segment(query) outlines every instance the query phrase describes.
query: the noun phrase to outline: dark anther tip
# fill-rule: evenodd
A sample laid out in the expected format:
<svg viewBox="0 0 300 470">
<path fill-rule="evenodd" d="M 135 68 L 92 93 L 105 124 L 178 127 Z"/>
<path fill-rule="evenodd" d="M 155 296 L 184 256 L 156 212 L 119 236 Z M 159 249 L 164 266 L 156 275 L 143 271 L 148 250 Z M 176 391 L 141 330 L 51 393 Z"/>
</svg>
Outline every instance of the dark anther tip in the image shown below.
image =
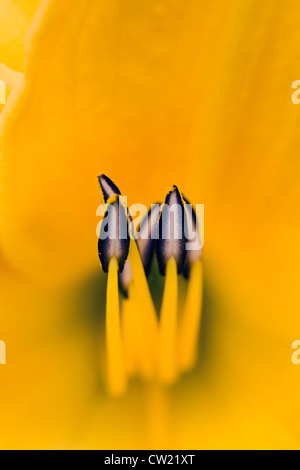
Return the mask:
<svg viewBox="0 0 300 470">
<path fill-rule="evenodd" d="M 118 187 L 114 184 L 112 180 L 105 175 L 103 174 L 100 176 L 98 176 L 98 179 L 102 193 L 104 201 L 105 202 L 107 202 L 110 197 L 116 194 L 121 196 L 121 193 Z"/>
<path fill-rule="evenodd" d="M 169 192 L 161 209 L 159 220 L 159 237 L 156 244 L 156 253 L 160 271 L 162 275 L 165 275 L 167 263 L 173 256 L 176 262 L 178 274 L 181 274 L 183 270 L 186 254 L 185 246 L 186 242 L 184 227 L 185 215 L 185 202 L 177 186 L 173 186 L 173 189 Z"/>
</svg>

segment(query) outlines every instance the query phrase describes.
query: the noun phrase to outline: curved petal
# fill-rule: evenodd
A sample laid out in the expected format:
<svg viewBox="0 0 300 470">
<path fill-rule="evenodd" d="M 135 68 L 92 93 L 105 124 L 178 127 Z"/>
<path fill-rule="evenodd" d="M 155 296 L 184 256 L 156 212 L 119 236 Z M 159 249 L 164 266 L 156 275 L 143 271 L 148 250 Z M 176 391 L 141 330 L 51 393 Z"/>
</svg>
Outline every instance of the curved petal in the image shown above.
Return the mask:
<svg viewBox="0 0 300 470">
<path fill-rule="evenodd" d="M 13 71 L 5 65 L 0 63 L 0 85 L 1 89 L 0 104 L 0 113 L 2 112 L 9 96 L 16 85 L 22 78 L 22 73 Z"/>
<path fill-rule="evenodd" d="M 0 9 L 0 61 L 12 68 L 23 72 L 25 54 L 26 33 L 33 18 L 39 4 L 41 0 L 1 0 Z"/>
<path fill-rule="evenodd" d="M 6 94 L 8 97 L 13 88 L 18 82 L 21 79 L 22 75 L 20 72 L 17 72 L 12 70 L 5 65 L 0 63 L 0 80 L 1 80 L 5 83 L 6 87 Z"/>
</svg>

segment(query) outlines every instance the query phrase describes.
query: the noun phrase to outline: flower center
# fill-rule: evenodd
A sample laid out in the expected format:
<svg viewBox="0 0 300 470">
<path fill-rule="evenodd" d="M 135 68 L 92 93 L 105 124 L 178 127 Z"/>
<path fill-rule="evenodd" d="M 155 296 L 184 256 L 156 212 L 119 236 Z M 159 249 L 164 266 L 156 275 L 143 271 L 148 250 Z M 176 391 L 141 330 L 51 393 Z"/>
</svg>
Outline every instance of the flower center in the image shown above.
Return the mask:
<svg viewBox="0 0 300 470">
<path fill-rule="evenodd" d="M 196 366 L 198 339 L 201 317 L 202 291 L 202 246 L 195 231 L 196 221 L 193 210 L 187 210 L 187 202 L 175 185 L 167 196 L 163 205 L 156 205 L 156 210 L 147 214 L 142 222 L 139 235 L 147 233 L 154 236 L 147 238 L 138 238 L 133 228 L 131 215 L 123 203 L 117 204 L 122 197 L 118 187 L 106 176 L 102 175 L 99 180 L 106 209 L 100 230 L 98 246 L 100 260 L 104 271 L 108 273 L 107 286 L 106 313 L 107 383 L 108 391 L 113 395 L 120 395 L 124 393 L 129 379 L 137 376 L 147 381 L 155 381 L 165 385 L 173 385 L 182 374 L 191 370 Z M 150 270 L 155 252 L 160 272 L 165 277 L 163 297 L 159 316 L 155 309 L 147 278 Z M 179 309 L 178 278 L 182 274 L 189 280 L 183 307 Z M 124 216 L 128 234 L 122 234 L 119 222 Z M 193 254 L 189 253 L 187 246 L 194 246 Z M 114 209 L 113 213 L 109 213 L 109 205 Z M 187 242 L 196 237 L 193 244 Z M 188 226 L 188 233 L 184 230 Z"/>
</svg>

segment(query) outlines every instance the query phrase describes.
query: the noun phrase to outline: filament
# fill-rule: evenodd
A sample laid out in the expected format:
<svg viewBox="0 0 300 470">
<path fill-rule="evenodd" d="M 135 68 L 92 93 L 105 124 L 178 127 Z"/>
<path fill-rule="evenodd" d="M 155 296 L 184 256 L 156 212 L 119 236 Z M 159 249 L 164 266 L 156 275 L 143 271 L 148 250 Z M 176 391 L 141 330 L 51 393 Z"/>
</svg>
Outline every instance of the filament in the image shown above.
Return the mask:
<svg viewBox="0 0 300 470">
<path fill-rule="evenodd" d="M 155 367 L 157 351 L 157 318 L 144 269 L 138 248 L 135 240 L 131 240 L 130 244 L 129 253 L 134 282 L 134 291 L 132 292 L 136 300 L 138 307 L 138 312 L 139 318 L 136 318 L 140 325 L 140 333 L 142 341 L 142 348 L 145 352 L 146 357 L 142 359 L 144 363 L 143 370 L 149 378 L 153 376 Z"/>
<path fill-rule="evenodd" d="M 171 384 L 175 381 L 177 376 L 176 358 L 178 311 L 178 287 L 177 264 L 173 256 L 167 263 L 166 272 L 166 276 L 160 320 L 159 343 L 159 375 L 162 382 L 166 384 Z"/>
<path fill-rule="evenodd" d="M 121 334 L 119 303 L 118 280 L 118 263 L 116 258 L 112 258 L 109 263 L 109 268 L 107 286 L 106 317 L 106 336 L 107 358 L 107 375 L 109 392 L 113 395 L 120 395 L 124 393 L 126 388 L 126 378 L 123 348 Z"/>
<path fill-rule="evenodd" d="M 137 360 L 138 354 L 137 345 L 135 317 L 134 301 L 128 292 L 128 298 L 122 301 L 122 328 L 124 349 L 124 353 L 125 367 L 128 377 L 134 377 L 137 373 Z"/>
<path fill-rule="evenodd" d="M 182 372 L 186 372 L 190 370 L 195 366 L 197 359 L 197 354 L 198 338 L 201 320 L 202 289 L 203 275 L 202 261 L 199 260 L 192 264 L 191 269 L 187 295 L 179 332 L 178 353 L 178 359 L 179 367 Z"/>
</svg>

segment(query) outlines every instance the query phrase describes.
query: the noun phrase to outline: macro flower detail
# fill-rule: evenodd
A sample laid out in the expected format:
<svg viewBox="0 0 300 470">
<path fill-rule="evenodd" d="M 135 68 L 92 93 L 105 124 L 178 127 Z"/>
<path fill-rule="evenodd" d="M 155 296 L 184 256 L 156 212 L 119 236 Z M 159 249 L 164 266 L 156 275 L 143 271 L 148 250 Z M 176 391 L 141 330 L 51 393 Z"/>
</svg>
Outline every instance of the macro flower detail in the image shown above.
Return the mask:
<svg viewBox="0 0 300 470">
<path fill-rule="evenodd" d="M 158 224 L 160 213 L 161 208 L 161 204 L 158 203 L 151 206 L 151 208 L 146 215 L 141 223 L 138 240 L 138 244 L 142 260 L 146 275 L 148 276 L 150 271 L 155 251 L 156 243 L 158 236 Z"/>
<path fill-rule="evenodd" d="M 118 264 L 119 271 L 122 272 L 129 252 L 129 241 L 128 224 L 127 211 L 122 202 L 120 197 L 116 195 L 112 195 L 107 201 L 107 209 L 105 213 L 103 223 L 102 221 L 98 245 L 98 251 L 103 270 L 107 273 L 108 271 L 110 261 L 115 258 Z"/>
<path fill-rule="evenodd" d="M 165 276 L 168 260 L 169 262 L 172 257 L 176 263 L 178 274 L 182 273 L 186 255 L 186 241 L 184 229 L 185 219 L 184 201 L 177 187 L 175 185 L 172 191 L 170 191 L 161 210 L 159 225 L 159 238 L 156 251 L 159 266 L 161 274 Z"/>
<path fill-rule="evenodd" d="M 196 256 L 189 258 L 189 268 L 190 274 L 183 309 L 179 307 L 178 276 L 183 273 L 187 253 L 191 248 L 188 244 L 191 229 L 198 226 L 196 219 L 193 226 L 189 217 L 195 217 L 195 213 L 187 212 L 186 202 L 176 185 L 167 195 L 164 204 L 154 204 L 143 219 L 138 229 L 134 229 L 134 222 L 129 209 L 125 207 L 118 187 L 103 174 L 99 179 L 105 206 L 105 210 L 99 233 L 99 255 L 103 270 L 108 274 L 106 308 L 107 389 L 111 395 L 120 395 L 124 393 L 129 379 L 138 376 L 147 381 L 159 382 L 164 385 L 172 385 L 177 381 L 181 374 L 193 368 L 196 362 L 199 329 L 200 327 L 202 295 L 202 262 L 198 252 Z M 160 275 L 164 276 L 164 290 L 160 313 L 155 310 L 153 298 L 147 279 L 156 252 Z M 119 295 L 124 293 L 124 281 L 126 285 L 126 295 Z"/>
</svg>

